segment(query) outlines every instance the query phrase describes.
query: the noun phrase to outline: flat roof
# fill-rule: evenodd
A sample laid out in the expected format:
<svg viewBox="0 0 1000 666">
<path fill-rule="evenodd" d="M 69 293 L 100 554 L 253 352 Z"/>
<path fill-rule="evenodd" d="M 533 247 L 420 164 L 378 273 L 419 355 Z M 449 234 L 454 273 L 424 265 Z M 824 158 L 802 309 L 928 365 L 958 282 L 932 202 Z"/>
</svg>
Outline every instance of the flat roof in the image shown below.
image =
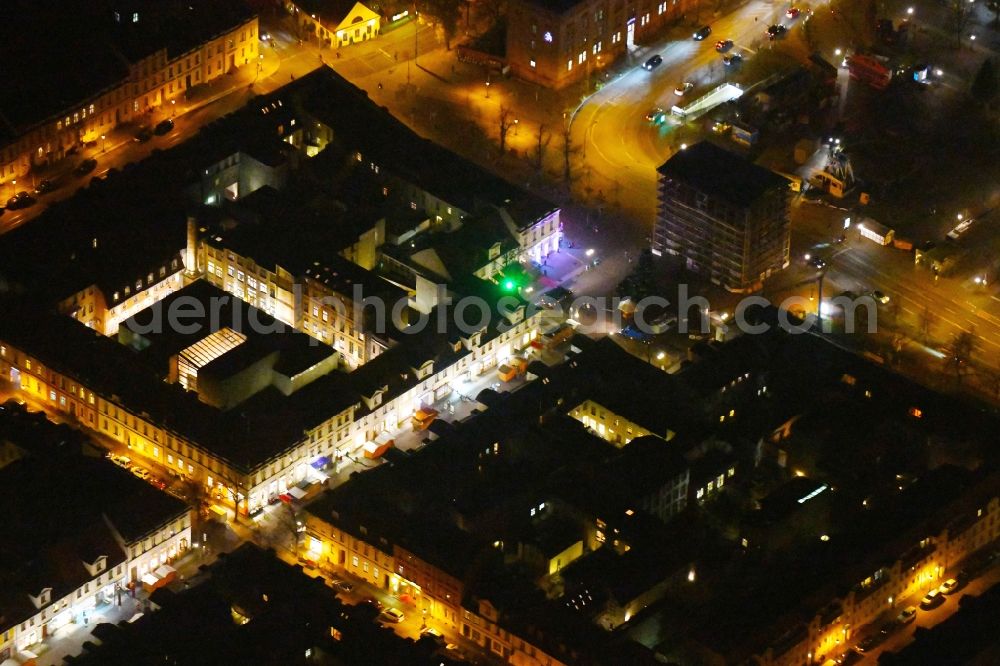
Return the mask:
<svg viewBox="0 0 1000 666">
<path fill-rule="evenodd" d="M 707 141 L 701 141 L 675 154 L 657 169 L 661 176 L 681 182 L 706 195 L 718 198 L 734 206 L 747 207 L 766 193 L 775 190 L 787 190 L 787 180 L 770 170 L 759 166 L 743 157 Z"/>
</svg>

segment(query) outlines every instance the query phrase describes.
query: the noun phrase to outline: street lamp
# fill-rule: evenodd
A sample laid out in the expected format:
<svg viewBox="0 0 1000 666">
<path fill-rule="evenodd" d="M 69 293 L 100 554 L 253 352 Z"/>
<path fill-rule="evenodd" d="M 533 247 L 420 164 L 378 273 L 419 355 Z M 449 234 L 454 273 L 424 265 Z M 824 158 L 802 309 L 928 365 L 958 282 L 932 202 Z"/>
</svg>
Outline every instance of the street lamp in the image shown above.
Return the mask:
<svg viewBox="0 0 1000 666">
<path fill-rule="evenodd" d="M 838 48 L 837 47 L 834 51 L 834 55 L 837 56 L 841 56 L 842 54 L 842 49 Z"/>
<path fill-rule="evenodd" d="M 486 99 L 489 99 L 489 94 L 490 82 L 488 79 L 485 83 L 485 95 Z"/>
<path fill-rule="evenodd" d="M 106 152 L 106 135 L 102 134 L 101 136 L 102 144 L 102 152 Z"/>
<path fill-rule="evenodd" d="M 177 100 L 173 99 L 171 101 L 171 111 L 172 117 L 175 117 L 176 113 L 176 105 L 175 107 L 176 101 Z"/>
<path fill-rule="evenodd" d="M 907 10 L 907 14 L 911 16 L 914 14 L 914 9 L 913 7 L 909 7 Z"/>
</svg>

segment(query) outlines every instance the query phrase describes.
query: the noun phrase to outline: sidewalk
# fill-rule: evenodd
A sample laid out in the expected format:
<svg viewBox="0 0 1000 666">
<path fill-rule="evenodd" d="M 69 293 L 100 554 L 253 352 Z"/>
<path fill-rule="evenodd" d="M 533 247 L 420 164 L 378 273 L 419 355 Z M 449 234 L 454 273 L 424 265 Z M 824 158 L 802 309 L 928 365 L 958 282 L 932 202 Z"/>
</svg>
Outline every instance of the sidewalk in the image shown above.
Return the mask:
<svg viewBox="0 0 1000 666">
<path fill-rule="evenodd" d="M 233 73 L 220 76 L 207 83 L 190 88 L 188 95 L 175 98 L 172 103 L 166 104 L 131 122 L 122 124 L 109 131 L 91 147 L 84 147 L 69 159 L 39 169 L 33 174 L 36 179 L 60 177 L 69 173 L 82 159 L 93 158 L 98 160 L 99 164 L 124 146 L 132 145 L 137 128 L 144 125 L 152 126 L 164 119 L 171 118 L 176 120 L 201 109 L 239 90 L 255 86 L 259 87 L 263 80 L 277 72 L 281 59 L 270 49 L 262 48 L 263 58 L 260 71 L 252 63 L 239 68 Z"/>
</svg>

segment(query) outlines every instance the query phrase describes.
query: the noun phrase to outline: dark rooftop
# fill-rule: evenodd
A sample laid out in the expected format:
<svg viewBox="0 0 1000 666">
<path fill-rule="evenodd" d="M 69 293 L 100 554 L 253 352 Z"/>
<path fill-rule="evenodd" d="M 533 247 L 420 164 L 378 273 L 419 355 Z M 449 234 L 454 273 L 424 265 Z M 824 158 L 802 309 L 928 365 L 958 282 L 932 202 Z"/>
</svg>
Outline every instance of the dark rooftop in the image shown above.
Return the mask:
<svg viewBox="0 0 1000 666">
<path fill-rule="evenodd" d="M 98 626 L 91 632 L 98 641 L 91 641 L 80 655 L 66 659 L 66 664 L 104 666 L 151 666 L 155 664 L 280 664 L 292 666 L 311 664 L 410 664 L 414 666 L 450 666 L 454 662 L 375 623 L 357 607 L 343 604 L 321 579 L 306 576 L 300 567 L 293 567 L 278 559 L 273 553 L 247 543 L 230 553 L 223 553 L 206 571 L 207 580 L 185 591 L 157 590 L 151 599 L 160 609 L 133 622 Z M 247 622 L 236 621 L 236 612 Z"/>
<path fill-rule="evenodd" d="M 736 206 L 747 207 L 767 192 L 777 189 L 787 189 L 788 184 L 786 179 L 765 168 L 756 165 L 745 158 L 707 141 L 702 141 L 677 153 L 658 168 L 658 172 L 664 177 L 680 181 L 711 197 L 716 197 Z"/>
</svg>

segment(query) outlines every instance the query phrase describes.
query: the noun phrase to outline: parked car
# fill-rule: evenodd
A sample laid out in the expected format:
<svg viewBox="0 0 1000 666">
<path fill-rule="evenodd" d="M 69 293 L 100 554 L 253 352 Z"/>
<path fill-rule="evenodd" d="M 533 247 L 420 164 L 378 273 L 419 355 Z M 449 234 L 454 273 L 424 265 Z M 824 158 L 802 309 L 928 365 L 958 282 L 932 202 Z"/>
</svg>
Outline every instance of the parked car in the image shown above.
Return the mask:
<svg viewBox="0 0 1000 666">
<path fill-rule="evenodd" d="M 915 620 L 917 613 L 917 609 L 911 605 L 902 610 L 896 618 L 896 622 L 901 625 L 905 625 L 911 623 Z"/>
<path fill-rule="evenodd" d="M 694 87 L 693 83 L 687 82 L 681 82 L 675 87 L 674 91 L 675 95 L 682 96 Z"/>
<path fill-rule="evenodd" d="M 48 179 L 42 179 L 34 189 L 34 193 L 38 195 L 44 194 L 54 190 L 56 186 L 54 182 Z"/>
<path fill-rule="evenodd" d="M 173 120 L 169 119 L 165 119 L 157 124 L 154 129 L 154 133 L 159 136 L 164 135 L 168 133 L 174 128 L 174 124 Z"/>
<path fill-rule="evenodd" d="M 868 636 L 859 642 L 855 649 L 862 654 L 869 652 L 883 643 L 889 635 L 887 633 L 877 632 Z"/>
<path fill-rule="evenodd" d="M 153 136 L 153 131 L 147 126 L 142 126 L 136 133 L 133 140 L 139 143 L 143 143 L 149 141 Z"/>
<path fill-rule="evenodd" d="M 942 604 L 946 599 L 939 589 L 933 589 L 926 594 L 922 599 L 920 603 L 920 608 L 926 610 L 932 609 Z"/>
<path fill-rule="evenodd" d="M 703 26 L 693 33 L 693 39 L 696 41 L 702 41 L 710 35 L 712 31 L 711 27 L 707 25 Z"/>
<path fill-rule="evenodd" d="M 958 591 L 960 584 L 959 580 L 955 578 L 951 578 L 942 583 L 939 589 L 940 593 L 944 595 L 949 595 L 953 594 Z"/>
<path fill-rule="evenodd" d="M 396 608 L 388 608 L 383 610 L 379 616 L 380 619 L 387 622 L 394 623 L 401 623 L 405 618 L 404 614 Z"/>
<path fill-rule="evenodd" d="M 137 477 L 144 480 L 149 480 L 150 476 L 149 472 L 143 468 L 137 466 L 132 468 L 132 473 Z"/>
<path fill-rule="evenodd" d="M 661 55 L 658 54 L 651 57 L 644 63 L 643 67 L 648 71 L 652 70 L 661 64 L 662 64 L 663 60 Z"/>
<path fill-rule="evenodd" d="M 373 597 L 369 596 L 361 600 L 361 603 L 369 605 L 380 611 L 383 609 L 383 604 L 377 599 Z"/>
<path fill-rule="evenodd" d="M 94 171 L 97 166 L 97 159 L 89 158 L 82 161 L 73 172 L 78 176 L 84 176 Z"/>
<path fill-rule="evenodd" d="M 787 32 L 786 27 L 780 24 L 775 24 L 768 27 L 767 34 L 770 40 L 774 40 L 783 35 Z"/>
<path fill-rule="evenodd" d="M 727 66 L 737 65 L 741 63 L 743 59 L 742 55 L 735 53 L 733 54 L 727 54 L 723 59 L 724 64 Z"/>
<path fill-rule="evenodd" d="M 799 8 L 793 6 L 786 10 L 785 14 L 787 18 L 791 19 L 795 19 L 800 15 L 801 11 Z"/>
<path fill-rule="evenodd" d="M 6 207 L 11 210 L 15 210 L 32 206 L 36 203 L 36 199 L 27 192 L 25 191 L 20 191 L 8 199 Z"/>
<path fill-rule="evenodd" d="M 352 583 L 338 579 L 334 579 L 332 582 L 332 586 L 337 589 L 343 592 L 348 593 L 353 591 L 354 587 Z"/>
<path fill-rule="evenodd" d="M 425 627 L 420 632 L 420 638 L 429 637 L 437 644 L 442 647 L 446 645 L 445 638 L 441 632 L 431 627 Z"/>
<path fill-rule="evenodd" d="M 734 44 L 733 40 L 729 39 L 724 39 L 716 42 L 715 45 L 715 50 L 720 53 L 725 52 L 732 48 Z"/>
<path fill-rule="evenodd" d="M 864 655 L 855 648 L 847 651 L 840 656 L 836 661 L 837 664 L 841 666 L 851 666 L 864 660 Z"/>
<path fill-rule="evenodd" d="M 26 404 L 21 398 L 9 398 L 0 407 L 0 409 L 15 412 L 23 413 L 27 412 Z"/>
</svg>

